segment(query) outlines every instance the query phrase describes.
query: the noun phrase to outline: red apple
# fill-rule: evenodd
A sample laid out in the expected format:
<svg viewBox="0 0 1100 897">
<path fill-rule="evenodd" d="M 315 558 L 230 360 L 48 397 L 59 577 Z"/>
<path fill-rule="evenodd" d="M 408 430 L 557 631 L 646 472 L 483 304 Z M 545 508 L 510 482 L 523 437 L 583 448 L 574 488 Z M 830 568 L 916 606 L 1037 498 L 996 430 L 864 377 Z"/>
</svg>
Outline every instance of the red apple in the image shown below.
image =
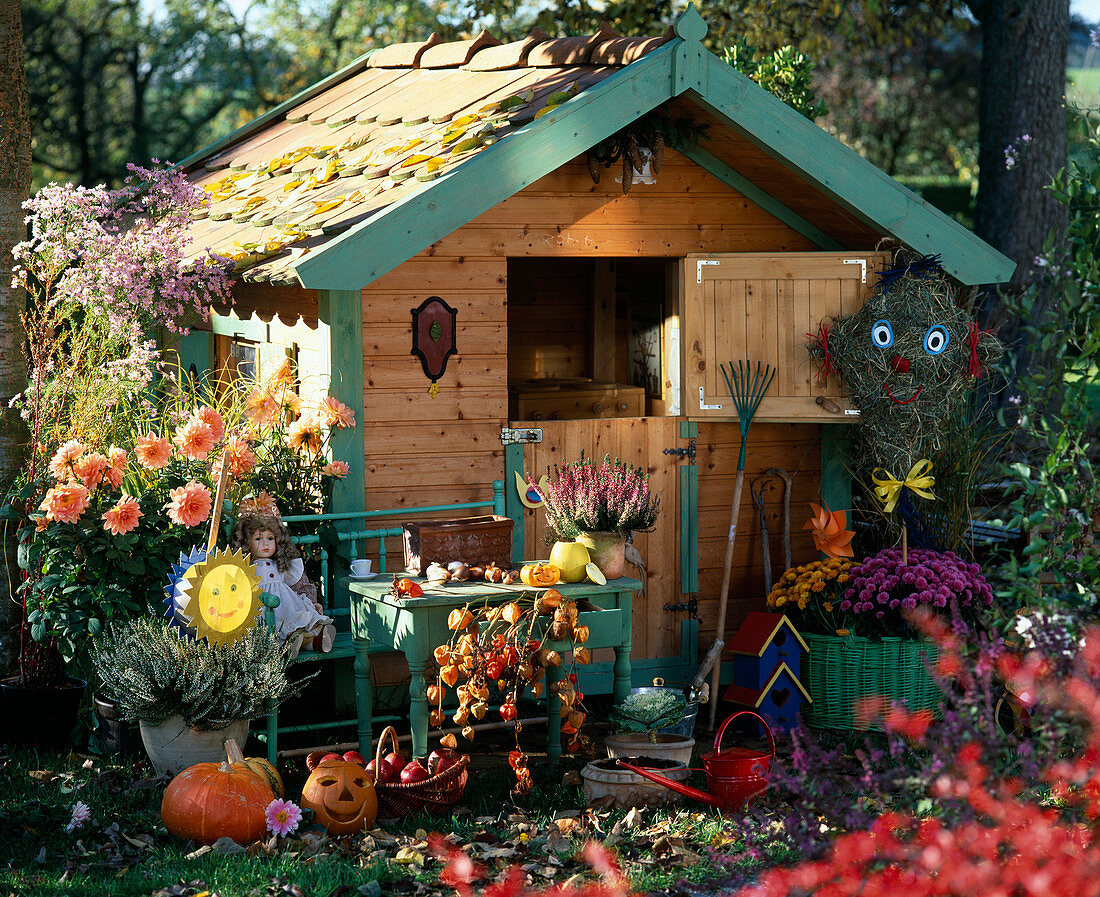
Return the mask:
<svg viewBox="0 0 1100 897">
<path fill-rule="evenodd" d="M 345 761 L 354 763 L 365 767 L 366 761 L 358 751 L 350 750 L 343 754 L 343 758 Z"/>
<path fill-rule="evenodd" d="M 403 769 L 406 764 L 406 760 L 403 755 L 396 752 L 392 752 L 385 756 L 385 759 L 395 772 L 395 776 L 396 778 L 396 773 Z"/>
<path fill-rule="evenodd" d="M 325 754 L 321 759 L 321 761 L 334 760 L 343 760 L 342 755 L 335 753 L 330 752 Z"/>
<path fill-rule="evenodd" d="M 324 756 L 324 753 L 320 751 L 312 751 L 306 758 L 306 764 L 307 768 L 311 773 L 321 761 Z"/>
<path fill-rule="evenodd" d="M 412 760 L 401 770 L 400 777 L 401 784 L 411 784 L 424 781 L 430 777 L 428 771 L 416 760 Z"/>
<path fill-rule="evenodd" d="M 396 778 L 396 774 L 394 770 L 387 761 L 383 757 L 376 776 L 376 763 L 372 759 L 365 767 L 367 773 L 379 783 L 387 783 L 392 781 Z"/>
<path fill-rule="evenodd" d="M 436 775 L 443 772 L 453 766 L 458 760 L 458 755 L 453 751 L 442 749 L 432 751 L 428 758 L 428 768 L 432 775 Z"/>
</svg>

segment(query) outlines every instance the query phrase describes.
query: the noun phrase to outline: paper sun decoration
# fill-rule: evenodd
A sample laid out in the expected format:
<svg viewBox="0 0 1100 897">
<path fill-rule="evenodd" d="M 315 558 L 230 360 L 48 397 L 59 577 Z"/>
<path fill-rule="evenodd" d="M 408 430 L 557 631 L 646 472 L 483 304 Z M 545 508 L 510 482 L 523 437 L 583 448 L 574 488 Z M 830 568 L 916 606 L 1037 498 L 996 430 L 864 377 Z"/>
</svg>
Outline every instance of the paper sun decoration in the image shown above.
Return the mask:
<svg viewBox="0 0 1100 897">
<path fill-rule="evenodd" d="M 847 529 L 847 515 L 845 511 L 830 512 L 827 506 L 823 507 L 811 502 L 810 506 L 814 515 L 809 519 L 803 529 L 812 530 L 815 545 L 818 550 L 830 557 L 855 557 L 851 544 L 855 532 Z"/>
<path fill-rule="evenodd" d="M 232 643 L 242 637 L 246 631 L 256 624 L 261 605 L 261 592 L 259 576 L 249 556 L 238 550 L 205 549 L 197 546 L 190 554 L 181 554 L 179 562 L 173 565 L 166 591 L 166 617 L 182 631 L 197 640 L 205 638 L 209 643 Z"/>
</svg>

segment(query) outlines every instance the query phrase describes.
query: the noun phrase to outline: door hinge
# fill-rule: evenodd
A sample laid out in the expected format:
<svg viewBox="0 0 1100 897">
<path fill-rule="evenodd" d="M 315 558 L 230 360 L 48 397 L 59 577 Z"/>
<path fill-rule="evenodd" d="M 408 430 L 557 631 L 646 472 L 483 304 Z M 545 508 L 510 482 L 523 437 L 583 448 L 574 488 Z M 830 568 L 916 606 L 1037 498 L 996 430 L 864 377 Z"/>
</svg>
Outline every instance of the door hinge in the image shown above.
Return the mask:
<svg viewBox="0 0 1100 897">
<path fill-rule="evenodd" d="M 696 464 L 696 438 L 691 436 L 688 447 L 679 447 L 662 449 L 662 453 L 668 455 L 674 455 L 681 458 L 688 457 L 691 464 Z"/>
<path fill-rule="evenodd" d="M 501 444 L 506 446 L 514 444 L 541 443 L 543 440 L 543 432 L 541 428 L 532 428 L 514 429 L 502 426 L 500 436 Z"/>
<path fill-rule="evenodd" d="M 668 613 L 688 612 L 690 618 L 694 619 L 698 619 L 698 602 L 696 594 L 691 594 L 688 601 L 683 601 L 675 603 L 667 603 L 663 606 L 663 610 Z"/>
<path fill-rule="evenodd" d="M 867 259 L 844 259 L 842 264 L 849 265 L 859 265 L 861 270 L 861 283 L 866 283 L 867 277 Z"/>
<path fill-rule="evenodd" d="M 702 284 L 702 272 L 704 266 L 717 266 L 721 264 L 720 260 L 701 259 L 697 261 L 697 283 Z"/>
<path fill-rule="evenodd" d="M 704 386 L 699 387 L 699 406 L 700 410 L 720 410 L 723 406 L 720 404 L 706 404 L 705 399 Z"/>
</svg>

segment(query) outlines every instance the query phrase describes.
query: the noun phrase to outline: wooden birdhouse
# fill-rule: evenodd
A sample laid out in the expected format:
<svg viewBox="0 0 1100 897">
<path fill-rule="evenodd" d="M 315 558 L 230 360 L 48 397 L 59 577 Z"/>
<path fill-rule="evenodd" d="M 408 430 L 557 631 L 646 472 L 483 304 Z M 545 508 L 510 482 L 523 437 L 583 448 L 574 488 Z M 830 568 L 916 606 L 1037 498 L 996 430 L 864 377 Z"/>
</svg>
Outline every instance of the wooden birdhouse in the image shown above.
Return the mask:
<svg viewBox="0 0 1100 897">
<path fill-rule="evenodd" d="M 775 727 L 786 729 L 795 726 L 803 701 L 811 702 L 810 696 L 800 681 L 802 655 L 808 651 L 808 646 L 785 615 L 765 612 L 754 612 L 749 614 L 727 648 L 734 656 L 734 680 L 723 695 L 724 699 L 755 710 L 767 719 Z"/>
</svg>

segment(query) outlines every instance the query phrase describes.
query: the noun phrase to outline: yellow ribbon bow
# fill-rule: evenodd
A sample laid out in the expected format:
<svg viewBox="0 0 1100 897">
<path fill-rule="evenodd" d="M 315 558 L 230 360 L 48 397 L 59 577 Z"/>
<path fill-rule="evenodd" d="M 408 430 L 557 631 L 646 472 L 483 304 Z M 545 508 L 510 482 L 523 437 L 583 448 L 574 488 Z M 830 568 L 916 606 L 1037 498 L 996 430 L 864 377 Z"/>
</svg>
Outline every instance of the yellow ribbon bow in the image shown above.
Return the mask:
<svg viewBox="0 0 1100 897">
<path fill-rule="evenodd" d="M 886 513 L 893 511 L 902 493 L 902 489 L 907 487 L 920 497 L 932 500 L 936 498 L 930 490 L 936 482 L 930 472 L 933 463 L 928 459 L 920 459 L 913 465 L 903 482 L 893 478 L 884 468 L 875 468 L 872 474 L 876 495 L 883 504 Z"/>
</svg>

